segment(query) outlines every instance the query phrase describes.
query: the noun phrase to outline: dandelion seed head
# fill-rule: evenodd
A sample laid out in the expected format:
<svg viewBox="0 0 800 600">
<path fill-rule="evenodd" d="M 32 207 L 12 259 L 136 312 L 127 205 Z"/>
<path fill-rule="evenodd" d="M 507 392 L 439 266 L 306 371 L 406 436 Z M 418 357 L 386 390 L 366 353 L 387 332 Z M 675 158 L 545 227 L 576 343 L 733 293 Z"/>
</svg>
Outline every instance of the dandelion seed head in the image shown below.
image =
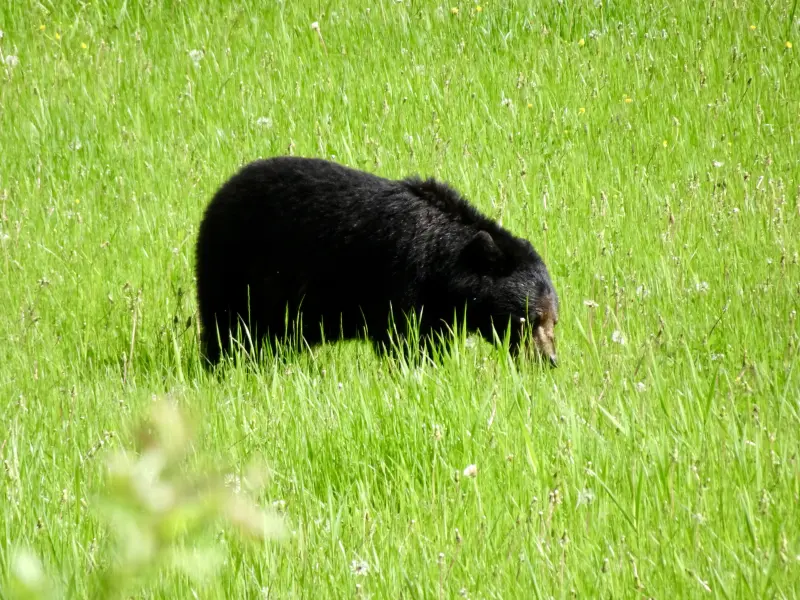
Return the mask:
<svg viewBox="0 0 800 600">
<path fill-rule="evenodd" d="M 194 49 L 189 52 L 189 56 L 195 65 L 198 65 L 204 57 L 204 51 L 200 49 Z"/>
<path fill-rule="evenodd" d="M 477 476 L 477 466 L 474 464 L 470 464 L 464 469 L 463 473 L 464 477 L 473 478 Z"/>
<path fill-rule="evenodd" d="M 715 159 L 712 163 L 715 168 L 721 168 L 723 165 L 724 167 L 724 162 L 716 160 Z"/>
<path fill-rule="evenodd" d="M 263 128 L 267 129 L 271 129 L 273 126 L 273 121 L 271 117 L 261 116 L 256 121 L 256 125 Z"/>
<path fill-rule="evenodd" d="M 240 493 L 241 489 L 241 478 L 234 474 L 227 474 L 224 479 L 225 486 L 230 488 L 236 494 Z"/>
<path fill-rule="evenodd" d="M 319 23 L 316 21 L 311 23 L 311 29 L 315 31 L 319 31 L 320 29 Z"/>
<path fill-rule="evenodd" d="M 13 69 L 19 65 L 19 60 L 17 56 L 15 55 L 9 55 L 7 56 L 6 56 L 4 61 L 6 66 Z"/>
<path fill-rule="evenodd" d="M 370 568 L 368 562 L 361 560 L 353 560 L 350 565 L 350 569 L 352 574 L 356 576 L 366 576 L 369 572 Z"/>
<path fill-rule="evenodd" d="M 635 387 L 636 391 L 641 393 L 645 391 L 646 391 L 646 385 L 642 382 L 637 382 L 634 387 Z"/>
<path fill-rule="evenodd" d="M 622 332 L 616 329 L 612 334 L 611 339 L 614 343 L 621 345 L 625 345 L 627 341 L 626 338 Z"/>
<path fill-rule="evenodd" d="M 595 495 L 593 491 L 589 488 L 585 488 L 578 493 L 578 505 L 586 504 L 587 505 L 592 503 L 595 499 Z"/>
</svg>

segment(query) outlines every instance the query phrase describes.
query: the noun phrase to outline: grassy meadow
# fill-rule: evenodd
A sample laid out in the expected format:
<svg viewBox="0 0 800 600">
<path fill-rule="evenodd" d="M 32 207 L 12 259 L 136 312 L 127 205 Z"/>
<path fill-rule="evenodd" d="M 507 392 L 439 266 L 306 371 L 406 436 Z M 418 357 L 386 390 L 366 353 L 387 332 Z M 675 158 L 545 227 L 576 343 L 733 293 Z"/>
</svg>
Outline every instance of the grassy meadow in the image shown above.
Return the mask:
<svg viewBox="0 0 800 600">
<path fill-rule="evenodd" d="M 0 1 L 0 597 L 263 598 L 800 598 L 800 138 L 800 11 L 795 0 L 638 3 L 628 0 L 454 3 L 280 0 L 268 3 Z M 463 336 L 440 366 L 417 366 L 380 360 L 365 343 L 347 342 L 206 374 L 198 358 L 193 246 L 202 211 L 217 187 L 246 161 L 279 154 L 321 156 L 394 178 L 414 173 L 442 177 L 514 232 L 528 237 L 545 258 L 561 300 L 558 370 L 512 362 L 503 348 Z M 135 447 L 134 428 L 163 398 L 176 403 L 196 430 L 184 461 L 169 466 L 174 482 L 219 468 L 226 493 L 243 498 L 252 460 L 268 464 L 268 478 L 252 497 L 284 525 L 282 537 L 252 540 L 154 480 L 164 453 L 122 475 L 114 453 Z M 154 422 L 168 450 L 182 440 L 180 425 L 165 411 Z M 253 525 L 257 514 L 244 507 L 237 517 Z"/>
</svg>

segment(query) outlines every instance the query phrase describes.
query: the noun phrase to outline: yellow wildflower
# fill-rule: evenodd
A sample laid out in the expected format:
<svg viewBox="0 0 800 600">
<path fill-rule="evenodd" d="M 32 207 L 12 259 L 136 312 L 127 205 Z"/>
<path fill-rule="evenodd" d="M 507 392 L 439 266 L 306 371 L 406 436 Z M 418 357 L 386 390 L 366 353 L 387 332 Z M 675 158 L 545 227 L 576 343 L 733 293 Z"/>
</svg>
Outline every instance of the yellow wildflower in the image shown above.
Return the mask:
<svg viewBox="0 0 800 600">
<path fill-rule="evenodd" d="M 56 40 L 60 40 L 61 38 L 60 34 L 57 31 L 55 34 L 55 38 Z"/>
<path fill-rule="evenodd" d="M 662 143 L 662 144 L 665 149 L 668 145 L 668 144 L 667 140 L 663 140 Z"/>
<path fill-rule="evenodd" d="M 792 42 L 790 41 L 786 41 L 785 44 L 786 49 L 792 49 Z"/>
<path fill-rule="evenodd" d="M 83 49 L 87 49 L 88 48 L 87 44 L 82 42 L 81 44 L 81 48 Z"/>
<path fill-rule="evenodd" d="M 47 27 L 43 24 L 42 23 L 39 27 L 40 32 L 41 31 L 44 31 L 46 28 Z"/>
<path fill-rule="evenodd" d="M 579 114 L 582 115 L 586 112 L 586 111 L 585 107 L 580 107 L 578 110 Z"/>
<path fill-rule="evenodd" d="M 458 14 L 459 10 L 457 7 L 452 7 L 451 10 L 451 14 L 456 15 Z"/>
<path fill-rule="evenodd" d="M 756 29 L 756 25 L 752 24 L 751 24 L 749 28 L 751 31 L 755 31 Z"/>
<path fill-rule="evenodd" d="M 528 103 L 527 106 L 528 110 L 529 109 L 533 108 L 533 104 L 532 103 Z"/>
<path fill-rule="evenodd" d="M 626 95 L 624 99 L 624 102 L 628 104 L 632 103 L 633 101 L 633 99 Z"/>
<path fill-rule="evenodd" d="M 478 5 L 477 7 L 476 5 L 476 12 L 481 13 L 483 9 L 482 6 Z"/>
<path fill-rule="evenodd" d="M 585 41 L 584 38 L 580 38 L 578 42 L 579 47 L 583 47 L 585 45 Z"/>
</svg>

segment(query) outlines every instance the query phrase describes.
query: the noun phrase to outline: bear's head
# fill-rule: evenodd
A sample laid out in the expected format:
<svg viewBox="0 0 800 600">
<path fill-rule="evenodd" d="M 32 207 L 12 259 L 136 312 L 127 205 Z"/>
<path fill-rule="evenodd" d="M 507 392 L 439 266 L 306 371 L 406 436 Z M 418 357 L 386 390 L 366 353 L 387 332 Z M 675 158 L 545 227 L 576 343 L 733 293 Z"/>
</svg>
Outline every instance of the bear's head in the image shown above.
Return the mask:
<svg viewBox="0 0 800 600">
<path fill-rule="evenodd" d="M 559 299 L 544 262 L 527 240 L 512 236 L 503 231 L 491 233 L 481 229 L 467 241 L 462 250 L 459 259 L 461 293 L 466 297 L 468 327 L 479 331 L 484 338 L 493 342 L 495 331 L 501 340 L 508 336 L 511 352 L 515 355 L 532 351 L 535 357 L 555 367 L 557 363 L 555 330 L 559 317 Z"/>
</svg>

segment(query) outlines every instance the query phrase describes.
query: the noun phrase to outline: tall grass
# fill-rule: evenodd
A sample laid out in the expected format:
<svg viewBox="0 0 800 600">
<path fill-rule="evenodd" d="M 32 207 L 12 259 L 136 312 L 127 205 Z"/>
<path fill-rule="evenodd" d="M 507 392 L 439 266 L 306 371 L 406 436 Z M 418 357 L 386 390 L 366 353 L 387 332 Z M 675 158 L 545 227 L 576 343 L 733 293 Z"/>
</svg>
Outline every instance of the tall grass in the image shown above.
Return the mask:
<svg viewBox="0 0 800 600">
<path fill-rule="evenodd" d="M 226 561 L 213 578 L 197 582 L 171 567 L 139 582 L 142 597 L 519 597 L 797 597 L 800 578 L 798 307 L 800 300 L 799 18 L 793 2 L 556 2 L 552 3 L 278 2 L 262 5 L 148 2 L 3 2 L 0 7 L 0 413 L 1 581 L 13 581 L 15 548 L 30 548 L 68 598 L 92 595 L 95 565 L 109 564 L 113 527 L 102 517 L 93 492 L 105 489 L 109 453 L 133 443 L 126 424 L 148 412 L 154 395 L 168 394 L 197 421 L 196 466 L 266 461 L 273 471 L 258 500 L 281 506 L 289 537 L 253 547 L 224 532 L 205 540 Z M 514 364 L 504 351 L 472 338 L 462 339 L 439 366 L 380 360 L 366 344 L 344 343 L 228 368 L 218 378 L 203 372 L 198 357 L 193 245 L 201 212 L 218 185 L 245 161 L 283 153 L 326 157 L 393 178 L 416 172 L 445 179 L 514 232 L 528 236 L 545 258 L 561 298 L 558 371 Z"/>
</svg>

